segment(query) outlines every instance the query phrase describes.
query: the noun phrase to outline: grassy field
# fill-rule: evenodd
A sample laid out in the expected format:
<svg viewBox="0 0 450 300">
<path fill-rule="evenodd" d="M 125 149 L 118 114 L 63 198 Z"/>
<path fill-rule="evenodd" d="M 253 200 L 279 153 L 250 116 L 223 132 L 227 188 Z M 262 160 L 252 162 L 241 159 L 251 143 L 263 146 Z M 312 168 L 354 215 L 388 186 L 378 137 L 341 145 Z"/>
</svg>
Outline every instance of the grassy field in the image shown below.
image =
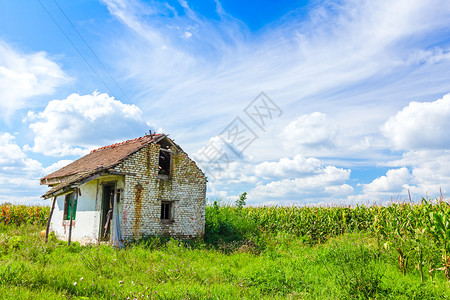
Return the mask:
<svg viewBox="0 0 450 300">
<path fill-rule="evenodd" d="M 443 299 L 450 298 L 450 286 L 442 270 L 431 271 L 432 277 L 428 274 L 430 269 L 444 268 L 450 234 L 447 203 L 432 204 L 426 202 L 419 205 L 402 204 L 387 207 L 281 208 L 242 208 L 214 205 L 207 208 L 207 225 L 204 239 L 188 241 L 154 237 L 147 237 L 129 244 L 123 249 L 116 249 L 106 245 L 94 245 L 83 247 L 75 243 L 70 247 L 52 237 L 47 245 L 38 233 L 44 228 L 45 218 L 22 216 L 22 221 L 6 222 L 6 215 L 0 215 L 0 299 L 7 299 L 205 299 L 287 299 L 368 299 Z M 9 214 L 19 215 L 13 211 L 28 208 L 9 207 Z M 30 210 L 30 214 L 36 216 L 36 210 Z"/>
</svg>

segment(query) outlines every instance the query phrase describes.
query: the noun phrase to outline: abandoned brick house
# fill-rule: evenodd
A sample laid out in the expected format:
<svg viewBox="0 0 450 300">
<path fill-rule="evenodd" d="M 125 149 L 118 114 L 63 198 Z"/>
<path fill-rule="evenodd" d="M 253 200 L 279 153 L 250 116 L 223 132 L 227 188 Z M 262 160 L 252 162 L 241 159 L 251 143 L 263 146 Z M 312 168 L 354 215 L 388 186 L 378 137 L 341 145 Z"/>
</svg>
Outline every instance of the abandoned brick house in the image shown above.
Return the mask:
<svg viewBox="0 0 450 300">
<path fill-rule="evenodd" d="M 101 241 L 109 241 L 115 243 L 145 235 L 169 235 L 183 237 L 193 237 L 203 235 L 205 223 L 205 206 L 206 178 L 204 174 L 182 149 L 165 134 L 151 134 L 146 136 L 100 148 L 41 179 L 41 185 L 47 185 L 52 188 L 41 197 L 46 198 L 53 198 L 53 214 L 51 214 L 50 228 L 59 238 L 67 240 L 70 232 L 71 240 L 83 243 L 93 243 Z"/>
</svg>

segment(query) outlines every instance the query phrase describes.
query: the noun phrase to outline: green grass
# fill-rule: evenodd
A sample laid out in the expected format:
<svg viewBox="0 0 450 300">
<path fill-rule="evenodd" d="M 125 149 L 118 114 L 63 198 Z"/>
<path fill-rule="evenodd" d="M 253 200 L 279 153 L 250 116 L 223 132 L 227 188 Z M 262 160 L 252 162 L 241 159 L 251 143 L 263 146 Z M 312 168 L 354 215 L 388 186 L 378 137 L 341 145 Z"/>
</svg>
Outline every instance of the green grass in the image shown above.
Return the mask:
<svg viewBox="0 0 450 300">
<path fill-rule="evenodd" d="M 14 222 L 0 223 L 0 299 L 128 299 L 263 299 L 450 299 L 450 286 L 442 271 L 435 271 L 432 282 L 428 272 L 430 265 L 434 268 L 442 266 L 441 256 L 447 242 L 443 236 L 436 240 L 425 231 L 431 219 L 427 219 L 426 209 L 436 212 L 441 207 L 425 205 L 420 206 L 396 205 L 390 207 L 322 208 L 240 208 L 215 205 L 206 209 L 206 236 L 202 239 L 186 241 L 157 237 L 146 237 L 128 244 L 123 250 L 104 245 L 81 246 L 74 242 L 70 247 L 52 236 L 46 245 L 39 234 L 45 223 L 42 218 L 35 219 L 24 216 L 25 222 L 19 216 L 26 210 L 36 215 L 36 210 L 8 208 L 8 213 L 14 210 Z M 401 268 L 398 262 L 399 248 L 408 264 Z M 420 261 L 424 266 L 424 279 L 423 284 L 417 266 Z M 429 224 L 431 235 L 438 233 L 435 223 Z M 443 215 L 447 215 L 447 204 L 442 204 Z M 5 213 L 4 220 L 12 220 Z M 448 227 L 445 222 L 442 232 Z"/>
<path fill-rule="evenodd" d="M 155 238 L 146 239 L 120 250 L 106 245 L 97 245 L 82 247 L 75 243 L 70 247 L 54 238 L 46 245 L 38 234 L 42 227 L 36 225 L 10 226 L 0 225 L 0 299 L 122 299 L 148 299 L 284 299 L 288 298 L 323 299 L 371 298 L 384 299 L 450 299 L 450 288 L 442 273 L 437 273 L 432 284 L 428 279 L 421 285 L 419 273 L 413 270 L 404 275 L 396 265 L 396 252 L 389 250 L 378 252 L 376 240 L 367 233 L 352 233 L 333 238 L 324 243 L 311 246 L 293 235 L 281 232 L 260 237 L 264 242 L 264 246 L 255 251 L 257 245 L 247 241 L 236 245 L 234 249 L 221 249 L 199 240 L 186 242 L 172 239 L 166 240 Z"/>
</svg>

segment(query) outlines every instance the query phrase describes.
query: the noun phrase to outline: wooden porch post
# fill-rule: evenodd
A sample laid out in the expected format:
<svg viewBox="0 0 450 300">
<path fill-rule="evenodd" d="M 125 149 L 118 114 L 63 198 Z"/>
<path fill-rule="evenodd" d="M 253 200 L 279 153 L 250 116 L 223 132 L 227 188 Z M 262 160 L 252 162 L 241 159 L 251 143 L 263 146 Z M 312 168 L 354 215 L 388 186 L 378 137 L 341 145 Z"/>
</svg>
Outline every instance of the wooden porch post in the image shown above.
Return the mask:
<svg viewBox="0 0 450 300">
<path fill-rule="evenodd" d="M 48 241 L 49 230 L 51 222 L 52 215 L 54 210 L 56 199 L 58 197 L 54 196 L 52 205 L 49 217 L 47 223 L 45 239 L 45 243 L 49 242 Z"/>
</svg>

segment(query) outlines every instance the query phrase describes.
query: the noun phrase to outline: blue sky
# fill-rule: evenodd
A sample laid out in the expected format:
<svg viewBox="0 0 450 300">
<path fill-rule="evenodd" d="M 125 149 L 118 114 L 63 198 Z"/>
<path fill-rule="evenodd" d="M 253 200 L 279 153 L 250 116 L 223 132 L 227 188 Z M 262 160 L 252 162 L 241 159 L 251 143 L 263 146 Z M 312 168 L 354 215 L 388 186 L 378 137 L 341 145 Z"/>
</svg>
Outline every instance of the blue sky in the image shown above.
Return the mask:
<svg viewBox="0 0 450 300">
<path fill-rule="evenodd" d="M 133 1 L 110 0 L 98 1 L 0 1 L 0 202 L 44 203 L 38 199 L 47 187 L 38 185 L 40 178 L 98 147 L 143 135 L 150 129 L 168 134 L 208 172 L 208 198 L 230 201 L 243 192 L 248 192 L 248 204 L 260 205 L 383 203 L 387 201 L 408 198 L 408 189 L 415 200 L 447 193 L 450 189 L 450 9 L 448 1 L 230 1 Z M 244 146 L 228 134 L 233 126 L 247 129 L 247 134 L 253 134 Z M 204 154 L 213 149 L 228 159 L 220 164 Z M 262 108 L 261 92 L 272 107 L 272 111 Z M 266 117 L 250 114 L 258 105 Z"/>
</svg>

